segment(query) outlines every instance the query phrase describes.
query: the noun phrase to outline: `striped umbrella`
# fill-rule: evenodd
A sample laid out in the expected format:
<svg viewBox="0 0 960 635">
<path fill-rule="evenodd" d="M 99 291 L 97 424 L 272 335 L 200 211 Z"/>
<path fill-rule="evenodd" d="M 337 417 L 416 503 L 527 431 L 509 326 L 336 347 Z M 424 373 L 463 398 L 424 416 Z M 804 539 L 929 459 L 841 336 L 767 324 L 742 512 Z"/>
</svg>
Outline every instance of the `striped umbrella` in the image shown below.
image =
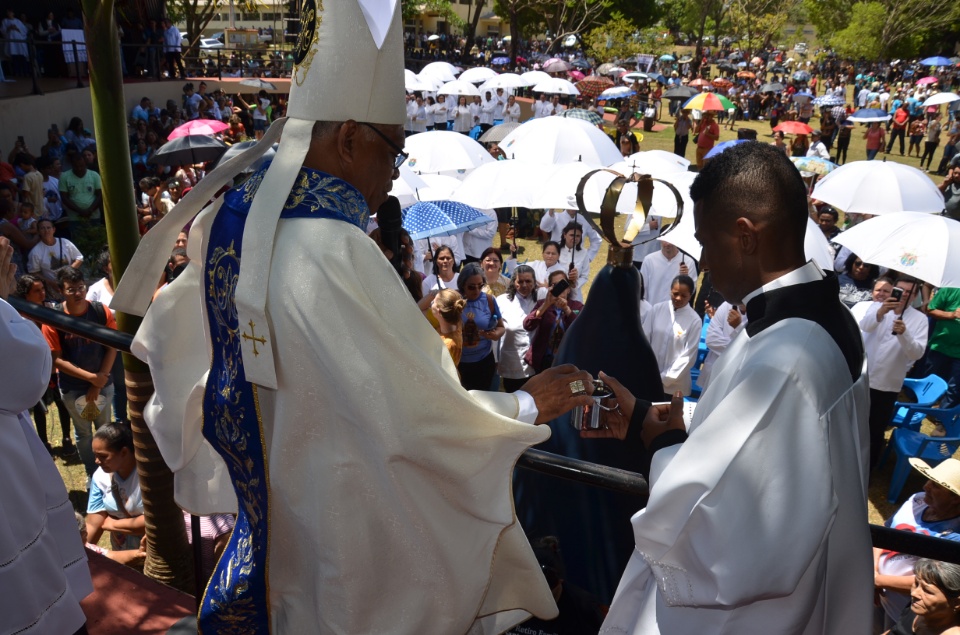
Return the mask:
<svg viewBox="0 0 960 635">
<path fill-rule="evenodd" d="M 589 110 L 577 108 L 574 108 L 563 111 L 559 116 L 569 118 L 582 120 L 594 125 L 601 125 L 603 121 L 602 117 L 597 112 Z"/>
<path fill-rule="evenodd" d="M 592 99 L 596 97 L 606 89 L 614 86 L 614 83 L 608 78 L 596 76 L 591 76 L 576 83 L 575 86 L 579 90 L 581 95 L 588 99 Z"/>
<path fill-rule="evenodd" d="M 691 98 L 683 105 L 683 109 L 703 111 L 726 111 L 735 107 L 731 101 L 725 97 L 712 93 L 701 93 Z"/>
</svg>

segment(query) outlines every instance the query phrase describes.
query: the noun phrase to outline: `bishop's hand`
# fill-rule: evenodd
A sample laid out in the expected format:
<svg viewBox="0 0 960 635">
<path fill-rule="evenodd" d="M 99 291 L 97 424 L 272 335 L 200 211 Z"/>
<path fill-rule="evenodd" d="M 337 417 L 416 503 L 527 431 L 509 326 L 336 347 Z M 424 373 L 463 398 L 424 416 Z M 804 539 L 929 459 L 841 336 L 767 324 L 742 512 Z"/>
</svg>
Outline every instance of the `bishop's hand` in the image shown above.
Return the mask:
<svg viewBox="0 0 960 635">
<path fill-rule="evenodd" d="M 523 385 L 523 390 L 532 396 L 538 409 L 536 424 L 546 423 L 578 406 L 588 406 L 594 402 L 590 396 L 594 391 L 593 378 L 587 371 L 583 371 L 571 364 L 565 364 L 547 369 L 531 378 Z"/>
</svg>

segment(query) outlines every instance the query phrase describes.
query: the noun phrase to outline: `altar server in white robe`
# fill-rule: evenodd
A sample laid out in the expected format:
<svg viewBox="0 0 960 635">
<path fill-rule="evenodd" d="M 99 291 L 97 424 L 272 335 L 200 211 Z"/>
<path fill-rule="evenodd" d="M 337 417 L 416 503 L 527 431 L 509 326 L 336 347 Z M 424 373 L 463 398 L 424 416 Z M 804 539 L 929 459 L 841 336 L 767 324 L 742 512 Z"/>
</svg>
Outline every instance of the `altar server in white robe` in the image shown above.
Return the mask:
<svg viewBox="0 0 960 635">
<path fill-rule="evenodd" d="M 152 305 L 133 345 L 136 354 L 149 362 L 156 389 L 146 418 L 175 477 L 175 496 L 184 508 L 194 513 L 237 512 L 237 524 L 200 605 L 199 623 L 203 632 L 292 634 L 387 633 L 497 634 L 533 615 L 548 619 L 556 615 L 556 605 L 512 508 L 512 469 L 521 451 L 548 438 L 549 428 L 532 426 L 591 399 L 573 390 L 591 377 L 567 365 L 536 376 L 515 394 L 463 391 L 451 357 L 376 244 L 362 232 L 371 208 L 380 210 L 398 173 L 404 118 L 400 8 L 395 0 L 344 1 L 318 5 L 316 19 L 305 23 L 295 57 L 288 118 L 274 123 L 260 144 L 210 174 L 144 238 L 113 299 L 117 309 L 140 315 L 150 301 L 144 281 L 156 279 L 176 232 L 227 181 L 261 155 L 284 132 L 273 162 L 208 207 L 191 225 L 191 265 Z"/>
<path fill-rule="evenodd" d="M 582 303 L 586 297 L 583 289 L 589 281 L 590 268 L 592 261 L 591 252 L 582 246 L 584 230 L 583 226 L 575 222 L 570 222 L 565 228 L 560 245 L 559 263 L 570 281 L 572 288 L 569 298 Z"/>
<path fill-rule="evenodd" d="M 14 248 L 6 238 L 0 238 L 0 349 L 7 361 L 0 366 L 0 480 L 5 485 L 0 492 L 0 627 L 0 633 L 28 635 L 72 634 L 82 627 L 86 619 L 79 602 L 93 590 L 85 553 L 67 491 L 54 463 L 40 440 L 26 411 L 39 402 L 48 385 L 52 364 L 49 347 L 36 324 L 23 318 L 5 301 L 14 286 L 15 265 L 10 264 Z"/>
<path fill-rule="evenodd" d="M 654 305 L 648 317 L 642 320 L 644 330 L 658 363 L 665 393 L 672 395 L 678 391 L 685 396 L 690 395 L 692 386 L 691 371 L 696 361 L 702 324 L 702 320 L 690 305 L 694 285 L 693 280 L 686 276 L 679 276 L 674 279 L 671 289 L 671 300 Z"/>
<path fill-rule="evenodd" d="M 866 635 L 872 631 L 873 568 L 866 506 L 868 385 L 864 352 L 855 321 L 839 301 L 837 279 L 805 259 L 806 192 L 801 178 L 786 156 L 767 144 L 747 141 L 718 156 L 701 171 L 691 190 L 698 237 L 716 289 L 731 303 L 745 303 L 750 323 L 714 366 L 712 378 L 686 430 L 678 397 L 668 406 L 650 406 L 634 399 L 617 381 L 601 376 L 613 386 L 621 413 L 610 411 L 603 422 L 611 429 L 583 432 L 583 436 L 623 438 L 640 432 L 651 462 L 649 502 L 632 520 L 636 545 L 600 633 L 604 635 L 696 634 L 701 635 Z"/>
<path fill-rule="evenodd" d="M 699 273 L 695 262 L 690 256 L 683 253 L 666 239 L 660 239 L 660 249 L 644 257 L 640 270 L 644 280 L 645 292 L 645 299 L 653 305 L 669 300 L 672 281 L 678 275 L 686 275 L 696 280 Z"/>
</svg>

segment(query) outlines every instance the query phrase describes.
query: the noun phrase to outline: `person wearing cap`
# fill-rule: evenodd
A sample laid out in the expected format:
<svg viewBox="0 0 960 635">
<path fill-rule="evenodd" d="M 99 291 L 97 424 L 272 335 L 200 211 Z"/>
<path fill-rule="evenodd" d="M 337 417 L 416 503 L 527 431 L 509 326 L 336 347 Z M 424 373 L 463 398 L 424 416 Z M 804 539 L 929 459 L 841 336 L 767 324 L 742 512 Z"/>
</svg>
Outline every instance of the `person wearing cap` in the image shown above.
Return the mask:
<svg viewBox="0 0 960 635">
<path fill-rule="evenodd" d="M 714 287 L 728 302 L 745 304 L 749 323 L 713 366 L 709 385 L 689 418 L 678 395 L 668 405 L 644 403 L 603 372 L 599 377 L 613 389 L 619 408 L 603 412 L 607 429 L 580 431 L 585 438 L 621 438 L 639 432 L 651 464 L 645 472 L 651 484 L 647 504 L 631 520 L 635 546 L 600 633 L 640 635 L 773 633 L 813 635 L 869 633 L 873 603 L 871 541 L 867 518 L 867 428 L 868 388 L 865 355 L 856 322 L 838 299 L 838 283 L 804 255 L 807 214 L 807 188 L 790 160 L 770 144 L 749 141 L 733 146 L 709 162 L 691 186 L 696 231 Z"/>
<path fill-rule="evenodd" d="M 830 160 L 830 155 L 829 151 L 821 138 L 822 136 L 820 130 L 813 130 L 811 133 L 811 138 L 810 145 L 806 153 L 806 157 L 818 157 L 828 161 Z"/>
<path fill-rule="evenodd" d="M 909 458 L 910 465 L 928 479 L 920 492 L 914 494 L 883 524 L 887 527 L 960 542 L 960 461 L 954 458 L 948 458 L 933 468 L 921 459 Z M 919 558 L 913 555 L 874 548 L 875 575 L 874 582 L 888 626 L 896 622 L 910 602 L 910 592 L 915 580 L 914 567 Z"/>
<path fill-rule="evenodd" d="M 204 633 L 499 633 L 534 615 L 548 620 L 557 614 L 556 604 L 515 515 L 510 486 L 514 465 L 524 449 L 547 439 L 550 430 L 528 424 L 550 420 L 576 406 L 592 403 L 592 376 L 567 365 L 546 370 L 514 394 L 464 391 L 448 351 L 411 299 L 394 266 L 365 231 L 370 214 L 376 210 L 382 243 L 398 256 L 400 205 L 388 195 L 403 160 L 404 99 L 401 12 L 395 0 L 325 2 L 321 15 L 303 24 L 295 58 L 287 117 L 277 120 L 257 145 L 211 172 L 142 240 L 110 307 L 146 316 L 131 348 L 149 364 L 157 393 L 145 414 L 175 475 L 176 502 L 191 513 L 237 513 L 237 523 L 200 606 L 198 624 Z M 215 201 L 192 221 L 186 269 L 152 302 L 144 281 L 156 279 L 176 235 L 224 183 L 261 157 L 283 133 L 272 162 Z"/>
</svg>

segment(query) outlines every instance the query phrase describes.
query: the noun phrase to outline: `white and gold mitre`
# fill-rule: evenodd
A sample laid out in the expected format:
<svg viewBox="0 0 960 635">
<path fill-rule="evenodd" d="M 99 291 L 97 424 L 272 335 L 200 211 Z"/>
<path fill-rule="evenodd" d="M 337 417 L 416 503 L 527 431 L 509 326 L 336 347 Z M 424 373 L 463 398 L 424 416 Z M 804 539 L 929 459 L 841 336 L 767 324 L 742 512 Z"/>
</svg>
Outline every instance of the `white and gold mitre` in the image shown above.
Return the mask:
<svg viewBox="0 0 960 635">
<path fill-rule="evenodd" d="M 295 49 L 287 117 L 276 120 L 256 146 L 218 166 L 192 189 L 168 215 L 145 235 L 118 288 L 111 306 L 126 313 L 144 315 L 152 297 L 153 286 L 143 282 L 158 278 L 178 233 L 225 184 L 258 159 L 282 137 L 275 157 L 254 196 L 244 230 L 242 261 L 236 296 L 240 324 L 254 323 L 268 325 L 265 304 L 276 229 L 280 213 L 310 147 L 312 128 L 316 121 L 340 122 L 350 119 L 376 124 L 399 125 L 405 121 L 403 54 L 399 0 L 300 0 L 301 30 Z M 272 337 L 254 349 L 245 345 L 242 351 L 247 380 L 271 389 L 277 386 Z"/>
</svg>

